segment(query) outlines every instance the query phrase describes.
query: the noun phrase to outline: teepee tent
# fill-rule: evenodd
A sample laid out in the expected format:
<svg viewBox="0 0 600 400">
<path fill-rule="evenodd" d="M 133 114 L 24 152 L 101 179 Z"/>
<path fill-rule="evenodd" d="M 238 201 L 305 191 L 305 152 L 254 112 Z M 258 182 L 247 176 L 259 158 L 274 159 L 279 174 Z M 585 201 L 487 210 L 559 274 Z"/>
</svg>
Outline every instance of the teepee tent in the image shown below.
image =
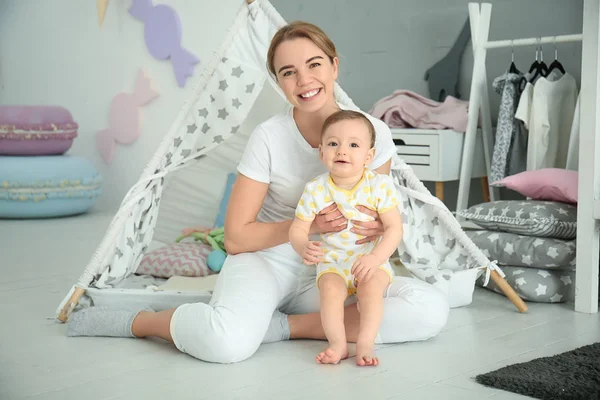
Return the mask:
<svg viewBox="0 0 600 400">
<path fill-rule="evenodd" d="M 153 290 L 127 287 L 126 282 L 135 272 L 146 251 L 158 243 L 172 243 L 185 226 L 198 225 L 210 226 L 215 216 L 227 173 L 234 172 L 249 136 L 256 125 L 289 106 L 266 67 L 266 54 L 272 36 L 285 22 L 268 0 L 248 0 L 241 6 L 223 43 L 198 79 L 190 99 L 186 102 L 137 183 L 126 194 L 104 237 L 81 276 L 57 308 L 57 319 L 63 322 L 83 298 L 92 303 L 112 302 L 150 305 L 156 309 L 171 307 L 187 302 L 209 301 L 211 291 Z M 484 273 L 498 283 L 521 312 L 527 307 L 501 277 L 502 271 L 470 241 L 448 209 L 427 191 L 408 165 L 395 158 L 392 171 L 402 202 L 405 237 L 398 250 L 402 263 L 413 275 L 438 287 L 448 295 L 452 307 L 470 304 L 476 278 Z M 335 93 L 337 101 L 346 108 L 357 109 L 345 92 L 336 84 Z"/>
</svg>

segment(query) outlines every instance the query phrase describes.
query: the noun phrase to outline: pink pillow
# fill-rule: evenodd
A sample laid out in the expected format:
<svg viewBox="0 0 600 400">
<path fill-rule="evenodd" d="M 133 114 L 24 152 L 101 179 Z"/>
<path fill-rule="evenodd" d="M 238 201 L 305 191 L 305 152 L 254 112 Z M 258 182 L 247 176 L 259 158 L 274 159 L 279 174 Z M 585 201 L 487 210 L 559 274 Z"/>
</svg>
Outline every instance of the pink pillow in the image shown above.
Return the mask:
<svg viewBox="0 0 600 400">
<path fill-rule="evenodd" d="M 172 276 L 177 276 L 200 277 L 215 274 L 207 265 L 207 259 L 209 254 L 213 251 L 212 247 L 202 243 L 186 242 L 170 244 L 150 252 L 146 253 L 139 265 L 136 273 L 143 275 L 150 275 L 161 278 L 168 278 Z"/>
<path fill-rule="evenodd" d="M 78 124 L 74 122 L 71 114 L 65 107 L 42 105 L 37 106 L 29 105 L 16 105 L 12 106 L 0 106 L 0 155 L 19 156 L 54 155 L 62 155 L 70 149 L 74 140 L 78 134 Z"/>
<path fill-rule="evenodd" d="M 505 178 L 492 184 L 495 186 L 504 186 L 534 200 L 541 200 L 554 201 L 572 204 L 576 204 L 578 199 L 578 172 L 564 169 L 552 168 L 546 168 L 532 171 L 525 171 Z"/>
</svg>

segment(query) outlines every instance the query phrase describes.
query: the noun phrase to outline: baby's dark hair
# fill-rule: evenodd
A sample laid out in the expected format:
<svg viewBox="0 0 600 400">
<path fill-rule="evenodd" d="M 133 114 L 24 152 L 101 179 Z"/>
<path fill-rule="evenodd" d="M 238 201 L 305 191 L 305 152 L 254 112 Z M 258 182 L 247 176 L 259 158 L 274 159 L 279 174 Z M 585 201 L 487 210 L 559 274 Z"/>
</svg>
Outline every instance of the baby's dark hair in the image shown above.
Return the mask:
<svg viewBox="0 0 600 400">
<path fill-rule="evenodd" d="M 371 148 L 375 147 L 376 132 L 374 127 L 370 120 L 363 114 L 359 112 L 350 110 L 341 110 L 334 113 L 327 118 L 324 122 L 321 133 L 321 136 L 323 136 L 327 129 L 332 125 L 338 122 L 346 120 L 359 120 L 363 121 L 366 125 L 369 131 L 371 139 Z"/>
</svg>

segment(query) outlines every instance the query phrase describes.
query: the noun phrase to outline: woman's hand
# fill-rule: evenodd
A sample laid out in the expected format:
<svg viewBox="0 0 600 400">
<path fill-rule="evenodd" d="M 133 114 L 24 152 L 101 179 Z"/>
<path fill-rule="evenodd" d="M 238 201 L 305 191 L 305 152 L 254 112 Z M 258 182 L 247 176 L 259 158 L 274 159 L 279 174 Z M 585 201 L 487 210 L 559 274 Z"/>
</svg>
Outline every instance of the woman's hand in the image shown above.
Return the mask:
<svg viewBox="0 0 600 400">
<path fill-rule="evenodd" d="M 311 234 L 316 234 L 343 231 L 347 226 L 347 220 L 339 210 L 336 203 L 334 203 L 329 206 L 321 210 L 315 218 L 311 227 Z"/>
<path fill-rule="evenodd" d="M 383 235 L 384 231 L 384 227 L 382 222 L 377 212 L 361 205 L 355 206 L 360 212 L 375 218 L 375 220 L 367 222 L 357 221 L 352 221 L 354 226 L 351 231 L 359 235 L 365 236 L 364 238 L 357 241 L 356 244 L 363 244 L 375 240 L 379 237 Z"/>
</svg>

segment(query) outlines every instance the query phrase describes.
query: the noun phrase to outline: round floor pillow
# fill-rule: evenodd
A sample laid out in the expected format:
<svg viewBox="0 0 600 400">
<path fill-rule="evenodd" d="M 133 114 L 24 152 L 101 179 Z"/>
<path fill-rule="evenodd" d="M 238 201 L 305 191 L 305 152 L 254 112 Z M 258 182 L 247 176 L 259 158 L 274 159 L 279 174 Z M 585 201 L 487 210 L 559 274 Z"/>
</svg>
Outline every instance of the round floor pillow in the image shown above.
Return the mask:
<svg viewBox="0 0 600 400">
<path fill-rule="evenodd" d="M 72 144 L 78 133 L 78 124 L 74 122 L 70 112 L 63 107 L 55 106 L 24 106 L 0 106 L 0 155 L 18 155 L 22 156 L 43 155 L 58 155 L 63 154 L 71 148 Z"/>
<path fill-rule="evenodd" d="M 32 157 L 0 156 L 0 218 L 35 218 L 68 216 L 84 213 L 92 207 L 102 192 L 102 178 L 90 161 L 84 158 L 73 156 L 65 155 L 61 156 L 42 156 Z"/>
</svg>

